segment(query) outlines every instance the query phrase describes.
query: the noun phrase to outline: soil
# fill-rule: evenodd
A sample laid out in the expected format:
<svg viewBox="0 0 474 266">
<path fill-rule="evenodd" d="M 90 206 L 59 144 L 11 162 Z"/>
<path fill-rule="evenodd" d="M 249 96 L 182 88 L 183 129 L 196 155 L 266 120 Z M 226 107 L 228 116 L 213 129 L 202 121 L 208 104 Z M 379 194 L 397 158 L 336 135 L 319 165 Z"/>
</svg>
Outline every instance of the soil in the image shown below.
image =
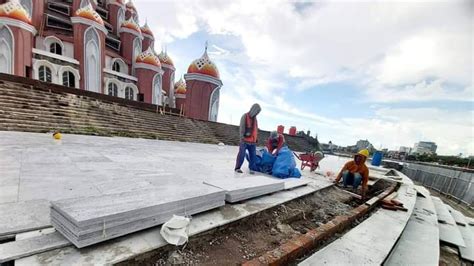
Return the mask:
<svg viewBox="0 0 474 266">
<path fill-rule="evenodd" d="M 309 230 L 316 228 L 337 216 L 346 214 L 355 207 L 359 205 L 351 196 L 344 192 L 334 188 L 329 188 L 304 197 L 256 214 L 252 216 L 235 222 L 229 225 L 190 239 L 188 243 L 181 247 L 167 246 L 135 259 L 121 264 L 124 265 L 171 265 L 175 264 L 194 265 L 235 265 L 254 258 L 274 249 L 294 236 L 304 234 Z"/>
</svg>

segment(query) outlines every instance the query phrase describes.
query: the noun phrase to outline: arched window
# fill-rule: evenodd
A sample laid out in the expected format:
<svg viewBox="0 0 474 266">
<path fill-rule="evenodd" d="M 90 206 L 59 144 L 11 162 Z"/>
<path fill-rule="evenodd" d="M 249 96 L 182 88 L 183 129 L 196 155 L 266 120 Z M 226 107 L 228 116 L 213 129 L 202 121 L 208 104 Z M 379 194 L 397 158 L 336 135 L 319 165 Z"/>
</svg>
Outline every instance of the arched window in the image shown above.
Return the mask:
<svg viewBox="0 0 474 266">
<path fill-rule="evenodd" d="M 0 73 L 14 74 L 13 73 L 13 37 L 9 29 L 5 26 L 1 27 L 0 28 Z"/>
<path fill-rule="evenodd" d="M 64 71 L 62 75 L 63 85 L 68 87 L 75 88 L 75 77 L 73 73 L 69 71 Z"/>
<path fill-rule="evenodd" d="M 153 81 L 153 94 L 152 103 L 158 105 L 162 105 L 162 78 L 160 74 L 156 74 Z"/>
<path fill-rule="evenodd" d="M 210 104 L 209 106 L 211 107 L 209 111 L 209 115 L 208 120 L 216 122 L 217 120 L 219 105 L 219 101 L 220 89 L 218 86 L 211 94 Z"/>
<path fill-rule="evenodd" d="M 52 82 L 52 78 L 51 69 L 48 67 L 43 65 L 39 67 L 39 80 L 46 82 Z"/>
<path fill-rule="evenodd" d="M 80 8 L 83 8 L 87 6 L 90 2 L 87 0 L 82 0 L 80 4 Z"/>
<path fill-rule="evenodd" d="M 108 95 L 117 97 L 118 95 L 118 86 L 114 83 L 109 83 L 108 88 Z"/>
<path fill-rule="evenodd" d="M 134 44 L 133 48 L 134 46 L 133 60 L 135 61 L 137 57 L 141 54 L 142 50 L 142 43 L 138 37 L 136 39 L 135 37 Z"/>
<path fill-rule="evenodd" d="M 55 54 L 62 55 L 62 47 L 59 43 L 55 42 L 53 42 L 50 46 L 50 52 Z"/>
<path fill-rule="evenodd" d="M 121 68 L 120 70 L 120 63 L 116 61 L 113 63 L 112 69 L 113 71 L 120 72 Z"/>
<path fill-rule="evenodd" d="M 125 92 L 125 99 L 134 100 L 134 92 L 132 88 L 128 87 L 126 87 Z"/>
<path fill-rule="evenodd" d="M 100 43 L 99 37 L 94 28 L 90 27 L 85 34 L 85 69 L 86 77 L 85 82 L 86 86 L 86 90 L 97 92 L 100 92 L 100 78 L 101 74 L 100 61 L 100 49 L 99 51 Z"/>
<path fill-rule="evenodd" d="M 120 8 L 117 14 L 117 31 L 118 33 L 120 29 L 122 24 L 125 19 L 125 13 L 123 9 L 121 8 Z"/>
</svg>

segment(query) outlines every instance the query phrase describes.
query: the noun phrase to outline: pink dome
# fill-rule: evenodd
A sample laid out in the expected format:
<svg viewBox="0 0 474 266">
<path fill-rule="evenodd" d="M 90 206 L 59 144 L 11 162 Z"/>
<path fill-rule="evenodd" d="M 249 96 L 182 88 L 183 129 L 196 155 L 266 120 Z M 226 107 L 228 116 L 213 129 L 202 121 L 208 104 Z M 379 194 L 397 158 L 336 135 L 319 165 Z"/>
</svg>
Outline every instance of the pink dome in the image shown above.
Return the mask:
<svg viewBox="0 0 474 266">
<path fill-rule="evenodd" d="M 0 17 L 5 17 L 14 19 L 19 20 L 26 23 L 31 24 L 31 18 L 29 14 L 23 7 L 18 0 L 12 0 L 10 1 L 5 3 L 1 5 L 0 6 Z"/>
</svg>

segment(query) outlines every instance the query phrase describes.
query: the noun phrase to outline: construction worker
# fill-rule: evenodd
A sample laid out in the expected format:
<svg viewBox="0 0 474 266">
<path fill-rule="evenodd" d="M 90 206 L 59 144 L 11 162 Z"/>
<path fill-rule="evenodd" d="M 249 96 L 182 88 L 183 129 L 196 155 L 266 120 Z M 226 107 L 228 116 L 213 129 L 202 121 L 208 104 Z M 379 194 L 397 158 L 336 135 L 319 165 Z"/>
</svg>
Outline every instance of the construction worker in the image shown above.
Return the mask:
<svg viewBox="0 0 474 266">
<path fill-rule="evenodd" d="M 266 143 L 266 147 L 268 150 L 268 152 L 274 155 L 278 154 L 279 151 L 285 144 L 286 146 L 284 136 L 276 131 L 272 131 Z"/>
<path fill-rule="evenodd" d="M 348 186 L 348 185 L 352 185 L 354 190 L 356 190 L 362 182 L 362 186 L 361 190 L 362 194 L 362 198 L 365 198 L 365 194 L 368 188 L 367 185 L 369 177 L 369 171 L 365 163 L 365 162 L 369 155 L 369 151 L 367 149 L 363 149 L 354 155 L 354 159 L 346 163 L 341 170 L 338 175 L 334 182 L 334 183 L 338 183 L 342 176 L 344 188 Z"/>
<path fill-rule="evenodd" d="M 256 146 L 258 138 L 258 130 L 257 115 L 260 113 L 261 109 L 260 105 L 256 103 L 252 105 L 251 110 L 243 115 L 240 122 L 240 139 L 239 152 L 236 159 L 235 172 L 242 173 L 241 167 L 244 161 L 246 152 L 247 150 L 249 154 L 249 164 L 250 174 L 253 174 L 256 169 Z"/>
</svg>

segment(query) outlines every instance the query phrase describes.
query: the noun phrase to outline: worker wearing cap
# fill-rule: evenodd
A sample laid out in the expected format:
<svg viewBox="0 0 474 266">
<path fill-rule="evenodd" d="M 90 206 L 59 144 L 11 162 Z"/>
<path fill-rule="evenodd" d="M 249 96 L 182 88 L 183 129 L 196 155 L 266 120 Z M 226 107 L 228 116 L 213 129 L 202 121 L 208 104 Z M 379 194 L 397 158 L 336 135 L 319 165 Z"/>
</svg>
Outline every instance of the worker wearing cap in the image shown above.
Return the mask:
<svg viewBox="0 0 474 266">
<path fill-rule="evenodd" d="M 346 163 L 339 173 L 335 181 L 336 185 L 342 177 L 343 181 L 344 188 L 351 184 L 356 190 L 362 182 L 362 186 L 361 190 L 363 199 L 367 190 L 367 186 L 369 177 L 369 171 L 365 163 L 365 162 L 369 155 L 369 151 L 367 149 L 363 149 L 354 155 L 354 159 Z"/>
<path fill-rule="evenodd" d="M 279 151 L 285 144 L 286 146 L 284 136 L 276 131 L 272 131 L 266 143 L 266 148 L 267 148 L 269 153 L 274 154 L 272 155 L 278 154 Z"/>
<path fill-rule="evenodd" d="M 259 104 L 253 104 L 249 112 L 245 113 L 241 118 L 239 131 L 240 135 L 239 151 L 236 159 L 235 172 L 239 173 L 243 173 L 241 167 L 244 161 L 246 152 L 247 150 L 249 154 L 249 165 L 250 173 L 253 174 L 256 169 L 256 145 L 258 141 L 258 129 L 257 116 L 260 112 L 261 108 Z"/>
</svg>

